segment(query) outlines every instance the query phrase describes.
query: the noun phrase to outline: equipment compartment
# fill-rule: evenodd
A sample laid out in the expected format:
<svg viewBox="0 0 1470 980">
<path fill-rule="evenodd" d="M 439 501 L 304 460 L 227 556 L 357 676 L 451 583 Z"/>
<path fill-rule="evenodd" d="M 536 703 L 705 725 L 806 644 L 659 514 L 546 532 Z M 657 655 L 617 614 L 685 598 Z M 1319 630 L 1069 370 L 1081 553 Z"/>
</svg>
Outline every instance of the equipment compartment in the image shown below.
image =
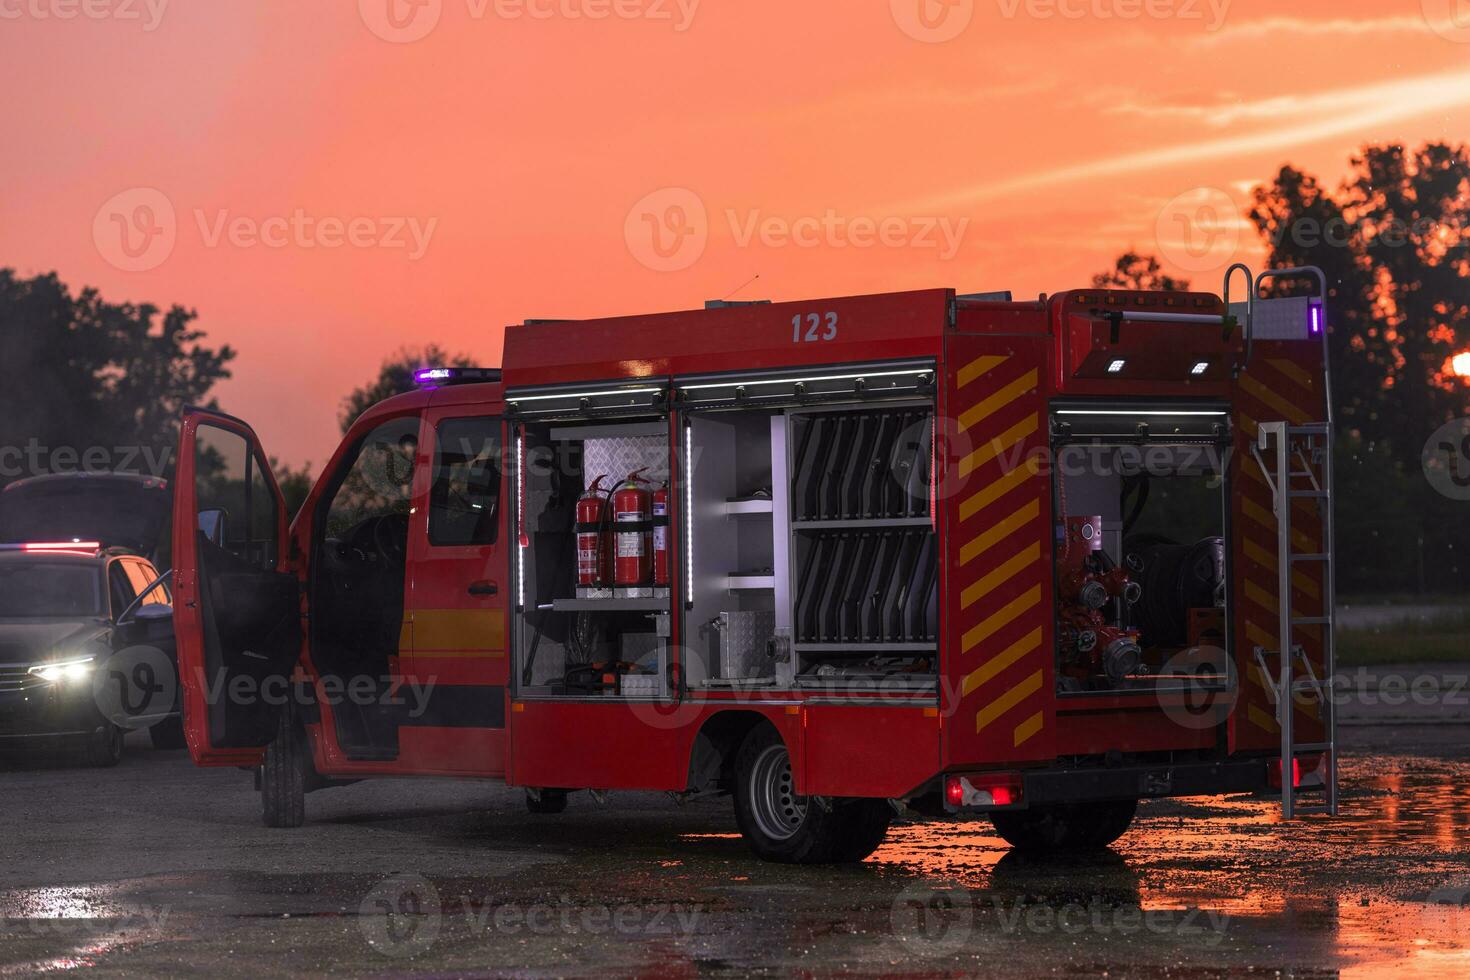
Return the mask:
<svg viewBox="0 0 1470 980">
<path fill-rule="evenodd" d="M 798 409 L 789 412 L 792 449 L 791 540 L 796 680 L 802 683 L 840 684 L 846 682 L 901 681 L 903 686 L 931 684 L 938 665 L 938 546 L 931 506 L 934 416 L 930 403 L 911 402 L 873 407 Z"/>
<path fill-rule="evenodd" d="M 670 470 L 668 421 L 654 420 L 602 422 L 527 421 L 517 426 L 515 446 L 519 488 L 515 518 L 518 542 L 518 610 L 516 669 L 521 692 L 566 696 L 658 697 L 667 693 L 672 596 L 672 555 L 667 553 L 669 525 L 656 517 L 660 495 L 667 512 Z M 619 515 L 618 494 L 628 490 L 638 509 Z M 661 566 L 656 560 L 661 540 L 665 552 Z M 597 552 L 589 557 L 586 547 L 595 541 Z"/>
</svg>

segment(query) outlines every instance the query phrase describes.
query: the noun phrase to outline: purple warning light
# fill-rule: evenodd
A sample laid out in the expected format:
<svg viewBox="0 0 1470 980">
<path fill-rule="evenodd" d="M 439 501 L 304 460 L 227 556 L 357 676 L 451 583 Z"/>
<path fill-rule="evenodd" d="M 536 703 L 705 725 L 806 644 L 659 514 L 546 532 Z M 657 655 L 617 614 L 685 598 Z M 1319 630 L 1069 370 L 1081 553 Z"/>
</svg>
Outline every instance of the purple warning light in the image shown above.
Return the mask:
<svg viewBox="0 0 1470 980">
<path fill-rule="evenodd" d="M 430 382 L 448 380 L 454 375 L 450 368 L 430 368 L 420 370 L 415 373 L 415 382 L 422 385 Z"/>
<path fill-rule="evenodd" d="M 1322 332 L 1322 317 L 1323 313 L 1321 305 L 1313 304 L 1310 307 L 1309 335 L 1313 337 L 1319 336 Z"/>
</svg>

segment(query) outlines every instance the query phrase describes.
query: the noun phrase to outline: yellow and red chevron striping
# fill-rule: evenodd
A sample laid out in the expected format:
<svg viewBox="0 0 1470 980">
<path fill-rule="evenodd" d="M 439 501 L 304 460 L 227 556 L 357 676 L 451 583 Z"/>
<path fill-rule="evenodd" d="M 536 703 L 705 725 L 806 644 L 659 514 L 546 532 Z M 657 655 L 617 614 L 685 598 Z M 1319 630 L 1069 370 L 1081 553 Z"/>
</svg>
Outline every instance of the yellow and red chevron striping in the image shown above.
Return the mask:
<svg viewBox="0 0 1470 980">
<path fill-rule="evenodd" d="M 1049 757 L 1053 724 L 1049 523 L 1051 511 L 1049 485 L 1040 463 L 1045 459 L 1047 432 L 1040 386 L 1041 350 L 984 349 L 981 341 L 970 341 L 972 353 L 959 356 L 949 403 L 954 419 L 955 517 L 950 569 L 954 635 L 958 638 L 951 661 L 959 702 L 951 749 L 972 760 L 1000 761 Z"/>
<path fill-rule="evenodd" d="M 1232 549 L 1238 662 L 1241 666 L 1243 719 L 1236 728 L 1239 747 L 1270 747 L 1279 734 L 1272 694 L 1253 656 L 1257 647 L 1274 652 L 1279 640 L 1280 597 L 1279 592 L 1278 525 L 1271 488 L 1251 449 L 1257 439 L 1260 421 L 1283 421 L 1296 425 L 1324 420 L 1326 413 L 1322 395 L 1320 355 L 1312 348 L 1263 342 L 1249 368 L 1239 379 L 1234 407 L 1237 434 L 1232 463 Z M 1291 604 L 1296 617 L 1320 617 L 1325 607 L 1321 563 L 1303 563 L 1291 570 Z M 1323 545 L 1323 525 L 1317 505 L 1307 497 L 1291 500 L 1291 550 L 1300 553 L 1319 553 Z M 1322 627 L 1300 626 L 1293 636 L 1319 673 L 1323 662 Z M 1297 702 L 1302 737 L 1309 738 L 1320 712 L 1314 702 Z M 1298 459 L 1296 469 L 1311 464 Z"/>
</svg>

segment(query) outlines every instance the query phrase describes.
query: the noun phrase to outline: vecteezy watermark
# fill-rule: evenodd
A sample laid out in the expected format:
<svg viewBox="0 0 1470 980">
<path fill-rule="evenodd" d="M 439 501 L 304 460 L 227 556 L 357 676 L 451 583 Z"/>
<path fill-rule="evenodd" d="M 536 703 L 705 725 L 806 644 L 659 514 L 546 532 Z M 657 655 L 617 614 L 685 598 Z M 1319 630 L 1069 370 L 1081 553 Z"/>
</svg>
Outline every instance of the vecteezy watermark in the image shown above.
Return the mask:
<svg viewBox="0 0 1470 980">
<path fill-rule="evenodd" d="M 1217 32 L 1224 24 L 1233 0 L 995 0 L 1004 19 L 1013 20 L 1021 16 L 1036 20 L 1052 20 L 1059 19 L 1077 21 L 1088 19 L 1102 21 L 1171 20 L 1185 22 L 1200 22 L 1209 33 Z"/>
<path fill-rule="evenodd" d="M 419 875 L 406 874 L 389 877 L 377 884 L 360 903 L 358 923 L 360 931 L 371 947 L 381 955 L 392 958 L 406 958 L 422 954 L 432 947 L 440 932 L 443 915 L 439 893 L 433 884 Z"/>
<path fill-rule="evenodd" d="M 934 250 L 941 261 L 948 261 L 957 256 L 971 219 L 942 216 L 847 215 L 830 208 L 820 214 L 791 216 L 768 214 L 758 208 L 744 210 L 727 208 L 722 215 L 731 240 L 737 248 L 820 248 L 843 249 L 901 248 Z M 711 220 L 704 200 L 688 188 L 666 187 L 643 197 L 627 213 L 624 229 L 625 241 L 633 257 L 644 266 L 660 273 L 687 270 L 703 256 L 712 234 Z"/>
<path fill-rule="evenodd" d="M 933 957 L 946 957 L 959 952 L 967 946 L 975 926 L 975 902 L 972 893 L 959 885 L 921 882 L 906 887 L 894 900 L 890 908 L 890 926 L 892 937 L 901 944 L 905 954 Z"/>
<path fill-rule="evenodd" d="M 115 21 L 140 25 L 143 32 L 154 32 L 160 25 L 171 0 L 0 0 L 0 20 L 71 21 L 78 19 L 97 21 Z"/>
<path fill-rule="evenodd" d="M 702 0 L 460 0 L 470 21 L 480 21 L 491 17 L 506 21 L 539 21 L 558 20 L 599 22 L 611 20 L 638 21 L 669 25 L 675 33 L 686 33 L 691 27 Z M 379 39 L 398 44 L 412 43 L 424 39 L 437 28 L 444 15 L 445 0 L 358 0 L 359 13 L 366 27 Z"/>
<path fill-rule="evenodd" d="M 178 675 L 173 662 L 163 651 L 153 646 L 140 645 L 128 647 L 113 654 L 95 666 L 92 675 L 92 689 L 94 700 L 103 716 L 119 727 L 129 730 L 148 728 L 161 722 L 181 708 L 177 703 Z"/>
<path fill-rule="evenodd" d="M 140 187 L 125 190 L 113 196 L 99 208 L 94 218 L 93 231 L 94 244 L 104 259 L 124 272 L 144 272 L 156 268 L 170 257 L 177 241 L 178 227 L 174 208 L 167 196 L 157 189 Z"/>
<path fill-rule="evenodd" d="M 227 208 L 192 208 L 190 212 L 201 243 L 205 248 L 335 250 L 344 248 L 404 251 L 409 261 L 418 261 L 425 256 L 438 225 L 438 217 L 356 215 L 352 216 L 314 215 L 299 206 L 284 214 L 261 216 L 237 214 Z M 157 268 L 172 255 L 180 234 L 180 224 L 173 202 L 156 188 L 133 188 L 116 194 L 100 207 L 93 220 L 93 241 L 103 258 L 124 272 L 144 272 Z"/>
<path fill-rule="evenodd" d="M 1455 222 L 1439 221 L 1425 216 L 1409 223 L 1396 216 L 1384 221 L 1363 218 L 1351 221 L 1344 217 L 1334 217 L 1324 222 L 1312 216 L 1299 216 L 1272 229 L 1268 237 L 1274 247 L 1288 242 L 1300 249 L 1314 249 L 1321 246 L 1342 248 L 1361 247 L 1369 242 L 1378 247 L 1401 248 L 1436 239 L 1458 240 L 1464 237 L 1464 230 Z"/>
<path fill-rule="evenodd" d="M 1085 902 L 1049 903 L 1005 902 L 994 897 L 990 900 L 1001 929 L 1007 934 L 1119 936 L 1148 935 L 1196 940 L 1208 947 L 1217 946 L 1226 936 L 1232 918 L 1226 913 L 1190 907 L 1179 909 L 1144 909 L 1138 906 L 1113 904 L 1095 896 Z"/>
<path fill-rule="evenodd" d="M 1470 44 L 1470 3 L 1465 0 L 1420 0 L 1425 21 L 1434 32 L 1444 38 L 1453 42 Z"/>
<path fill-rule="evenodd" d="M 1470 418 L 1460 418 L 1447 423 L 1434 432 L 1424 446 L 1421 459 L 1426 478 L 1435 490 L 1449 499 L 1463 501 L 1470 500 Z"/>
<path fill-rule="evenodd" d="M 162 477 L 168 472 L 173 450 L 165 447 L 129 446 L 104 447 L 47 446 L 32 438 L 23 446 L 0 446 L 0 478 L 10 480 L 49 473 L 119 473 Z"/>
<path fill-rule="evenodd" d="M 913 39 L 926 43 L 942 43 L 956 39 L 970 26 L 975 14 L 975 0 L 890 0 L 890 8 L 894 21 L 903 32 Z"/>
<path fill-rule="evenodd" d="M 395 674 L 342 676 L 329 674 L 320 676 L 310 685 L 297 685 L 287 674 L 268 674 L 262 677 L 219 670 L 208 674 L 200 667 L 186 677 L 202 693 L 207 704 L 256 705 L 283 707 L 292 702 L 303 707 L 315 704 L 334 706 L 347 704 L 362 707 L 405 707 L 407 718 L 416 719 L 428 712 L 430 700 L 437 686 L 437 678 L 432 676 L 422 680 Z"/>
<path fill-rule="evenodd" d="M 443 900 L 437 888 L 420 874 L 401 874 L 384 879 L 371 890 L 359 906 L 359 929 L 377 953 L 392 958 L 405 958 L 425 954 L 449 925 L 473 938 L 614 936 L 647 938 L 691 936 L 697 931 L 703 912 L 699 907 L 664 903 L 582 903 L 565 894 L 553 902 L 526 903 L 464 894 L 456 900 Z"/>
<path fill-rule="evenodd" d="M 896 249 L 936 249 L 940 261 L 950 261 L 957 254 L 970 223 L 969 217 L 955 219 L 945 216 L 847 216 L 828 208 L 822 214 L 792 217 L 764 214 L 759 208 L 743 212 L 727 208 L 725 217 L 737 247 L 746 248 L 756 243 L 768 248 L 796 247 L 800 248 L 869 249 L 877 247 Z"/>
<path fill-rule="evenodd" d="M 970 945 L 977 928 L 977 913 L 988 908 L 1000 930 L 1007 935 L 1131 936 L 1148 935 L 1196 940 L 1212 948 L 1226 937 L 1230 922 L 1229 914 L 1197 908 L 1151 909 L 1105 902 L 1101 897 L 1063 903 L 1006 900 L 992 895 L 982 902 L 974 894 L 957 885 L 932 885 L 920 883 L 903 890 L 890 907 L 891 935 L 902 944 L 905 953 L 929 957 L 946 957 Z"/>
<path fill-rule="evenodd" d="M 676 272 L 689 268 L 702 257 L 709 241 L 709 218 L 703 199 L 687 188 L 670 187 L 655 191 L 642 198 L 629 210 L 625 223 L 624 234 L 627 245 L 634 258 L 649 269 L 660 272 Z"/>
<path fill-rule="evenodd" d="M 1158 214 L 1155 228 L 1156 240 L 1161 254 L 1179 268 L 1196 273 L 1206 272 L 1224 267 L 1234 261 L 1240 238 L 1240 222 L 1235 201 L 1225 191 L 1212 187 L 1197 187 L 1170 198 Z"/>
</svg>

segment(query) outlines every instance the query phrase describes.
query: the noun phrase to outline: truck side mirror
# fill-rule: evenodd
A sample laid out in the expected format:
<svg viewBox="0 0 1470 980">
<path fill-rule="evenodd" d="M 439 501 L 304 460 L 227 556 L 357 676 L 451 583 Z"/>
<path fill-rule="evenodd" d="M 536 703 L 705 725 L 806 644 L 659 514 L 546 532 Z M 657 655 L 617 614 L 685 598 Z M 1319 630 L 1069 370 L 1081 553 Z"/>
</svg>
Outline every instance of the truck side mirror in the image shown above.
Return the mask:
<svg viewBox="0 0 1470 980">
<path fill-rule="evenodd" d="M 215 545 L 223 547 L 227 514 L 223 508 L 211 508 L 198 511 L 198 529 Z"/>
</svg>

